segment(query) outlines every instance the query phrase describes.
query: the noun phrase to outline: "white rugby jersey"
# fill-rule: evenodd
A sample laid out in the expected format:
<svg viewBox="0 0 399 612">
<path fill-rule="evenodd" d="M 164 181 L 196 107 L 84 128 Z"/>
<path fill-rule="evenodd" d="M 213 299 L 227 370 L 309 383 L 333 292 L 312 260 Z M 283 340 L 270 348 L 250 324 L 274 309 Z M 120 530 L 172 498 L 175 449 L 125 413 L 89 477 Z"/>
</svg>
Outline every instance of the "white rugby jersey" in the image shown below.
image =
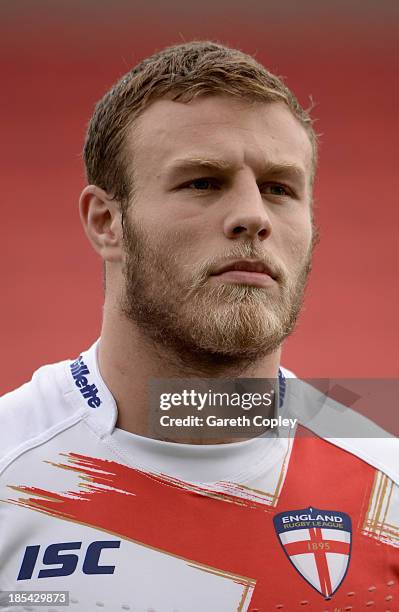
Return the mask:
<svg viewBox="0 0 399 612">
<path fill-rule="evenodd" d="M 100 375 L 96 355 L 97 343 L 77 359 L 39 368 L 30 382 L 0 399 L 0 591 L 69 591 L 69 610 L 86 612 L 130 610 L 136 612 L 253 612 L 305 610 L 339 612 L 349 610 L 399 611 L 399 531 L 398 444 L 396 439 L 325 440 L 317 436 L 283 438 L 273 435 L 225 445 L 193 445 L 169 443 L 145 438 L 115 428 L 118 407 Z M 3 610 L 35 610 L 34 602 L 28 602 Z M 307 418 L 307 427 L 317 432 L 318 423 Z M 53 612 L 61 608 L 49 604 L 41 609 Z M 284 404 L 293 400 L 287 395 Z"/>
</svg>

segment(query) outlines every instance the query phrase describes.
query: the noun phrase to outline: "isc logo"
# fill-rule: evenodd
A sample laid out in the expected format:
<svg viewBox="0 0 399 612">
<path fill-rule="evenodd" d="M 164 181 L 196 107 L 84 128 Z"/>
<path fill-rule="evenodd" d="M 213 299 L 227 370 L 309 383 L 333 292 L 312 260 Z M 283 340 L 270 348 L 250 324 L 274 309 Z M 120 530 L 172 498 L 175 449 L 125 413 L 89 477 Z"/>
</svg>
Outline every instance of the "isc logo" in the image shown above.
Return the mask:
<svg viewBox="0 0 399 612">
<path fill-rule="evenodd" d="M 80 553 L 76 554 L 66 552 L 66 551 L 81 550 L 82 542 L 66 542 L 51 544 L 45 549 L 42 560 L 42 565 L 48 567 L 39 569 L 38 578 L 44 578 L 64 576 L 68 576 L 74 573 L 77 567 Z M 120 541 L 93 541 L 87 548 L 85 555 L 81 555 L 83 562 L 82 570 L 84 574 L 113 574 L 115 569 L 114 565 L 100 565 L 100 556 L 103 549 L 114 548 L 120 548 Z M 26 548 L 17 580 L 22 580 L 31 579 L 36 566 L 41 546 L 39 545 L 26 546 Z"/>
</svg>

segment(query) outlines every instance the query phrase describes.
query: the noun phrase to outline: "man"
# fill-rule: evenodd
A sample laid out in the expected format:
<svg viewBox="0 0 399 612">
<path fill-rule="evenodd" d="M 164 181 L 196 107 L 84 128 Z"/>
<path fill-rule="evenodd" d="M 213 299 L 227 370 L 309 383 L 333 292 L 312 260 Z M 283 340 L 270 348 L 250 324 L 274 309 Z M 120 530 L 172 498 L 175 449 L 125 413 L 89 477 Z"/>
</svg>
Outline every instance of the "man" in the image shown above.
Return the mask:
<svg viewBox="0 0 399 612">
<path fill-rule="evenodd" d="M 16 591 L 69 591 L 71 608 L 85 612 L 97 610 L 173 611 L 292 610 L 305 606 L 315 610 L 395 610 L 399 562 L 398 471 L 390 449 L 380 456 L 370 445 L 280 435 L 271 429 L 256 437 L 226 426 L 209 442 L 211 426 L 162 428 L 148 396 L 152 381 L 193 379 L 279 382 L 279 389 L 270 388 L 272 417 L 281 416 L 296 399 L 287 392 L 285 380 L 291 374 L 280 367 L 282 341 L 291 333 L 299 313 L 317 234 L 312 218 L 312 190 L 317 158 L 317 144 L 310 117 L 280 80 L 244 53 L 213 43 L 197 42 L 171 47 L 145 60 L 125 76 L 98 103 L 89 127 L 84 152 L 88 182 L 80 197 L 80 214 L 87 236 L 104 263 L 106 289 L 101 339 L 76 359 L 41 368 L 26 385 L 1 400 L 1 589 L 24 610 L 35 604 Z M 54 592 L 46 601 L 47 610 L 55 609 Z"/>
</svg>

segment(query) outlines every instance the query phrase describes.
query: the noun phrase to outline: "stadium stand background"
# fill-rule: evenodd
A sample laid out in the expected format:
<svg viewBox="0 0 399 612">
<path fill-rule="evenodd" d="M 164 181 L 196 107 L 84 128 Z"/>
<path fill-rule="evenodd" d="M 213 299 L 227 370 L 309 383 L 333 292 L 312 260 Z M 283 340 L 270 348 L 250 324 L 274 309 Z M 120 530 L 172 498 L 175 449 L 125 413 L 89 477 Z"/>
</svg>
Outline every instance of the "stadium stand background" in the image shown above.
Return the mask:
<svg viewBox="0 0 399 612">
<path fill-rule="evenodd" d="M 3 45 L 1 79 L 2 92 L 1 187 L 1 241 L 0 394 L 24 382 L 39 365 L 74 356 L 96 339 L 101 319 L 102 293 L 102 267 L 85 238 L 79 222 L 76 203 L 85 180 L 80 155 L 86 125 L 95 102 L 116 79 L 145 56 L 166 45 L 190 39 L 215 39 L 255 54 L 266 66 L 284 77 L 306 107 L 311 95 L 316 104 L 317 131 L 322 133 L 320 167 L 316 190 L 317 217 L 323 239 L 318 246 L 304 313 L 292 338 L 286 344 L 283 363 L 301 376 L 398 377 L 398 239 L 399 217 L 397 172 L 399 115 L 398 111 L 399 3 L 386 1 L 280 2 L 219 0 L 199 2 L 149 0 L 136 2 L 71 0 L 54 2 L 38 0 L 1 3 L 0 36 Z"/>
</svg>

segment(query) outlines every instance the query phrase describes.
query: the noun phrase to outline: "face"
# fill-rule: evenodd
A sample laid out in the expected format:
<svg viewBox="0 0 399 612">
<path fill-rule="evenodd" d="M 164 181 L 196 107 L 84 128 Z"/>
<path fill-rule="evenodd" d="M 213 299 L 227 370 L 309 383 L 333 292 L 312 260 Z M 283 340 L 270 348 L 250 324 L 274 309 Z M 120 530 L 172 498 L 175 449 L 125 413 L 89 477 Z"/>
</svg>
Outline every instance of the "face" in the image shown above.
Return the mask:
<svg viewBox="0 0 399 612">
<path fill-rule="evenodd" d="M 222 96 L 198 98 L 187 104 L 166 100 L 156 101 L 142 114 L 129 138 L 135 189 L 134 198 L 124 217 L 124 281 L 122 311 L 154 342 L 182 355 L 221 357 L 232 362 L 252 362 L 275 350 L 291 331 L 301 307 L 306 279 L 309 271 L 312 245 L 311 188 L 310 184 L 312 151 L 308 135 L 283 103 L 251 103 Z"/>
</svg>

